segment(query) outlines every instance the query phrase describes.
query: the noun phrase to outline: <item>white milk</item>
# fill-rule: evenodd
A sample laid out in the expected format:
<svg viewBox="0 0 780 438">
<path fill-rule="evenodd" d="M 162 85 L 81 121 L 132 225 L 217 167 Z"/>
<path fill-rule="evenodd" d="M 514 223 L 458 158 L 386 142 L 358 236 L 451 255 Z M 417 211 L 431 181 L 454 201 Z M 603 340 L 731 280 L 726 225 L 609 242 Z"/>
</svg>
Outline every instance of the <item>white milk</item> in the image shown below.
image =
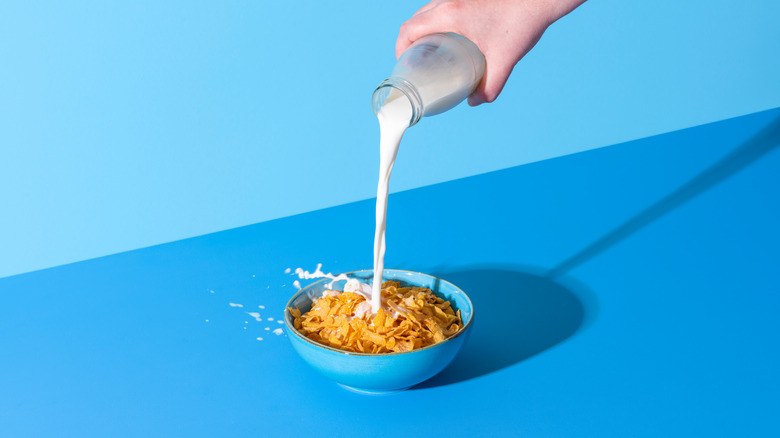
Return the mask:
<svg viewBox="0 0 780 438">
<path fill-rule="evenodd" d="M 374 247 L 374 276 L 371 295 L 371 313 L 376 313 L 381 305 L 381 285 L 384 266 L 386 218 L 388 196 L 389 192 L 389 181 L 402 136 L 409 125 L 412 114 L 412 107 L 407 98 L 394 90 L 388 97 L 386 102 L 377 113 L 380 129 L 380 165 L 376 207 L 376 223 Z"/>
</svg>

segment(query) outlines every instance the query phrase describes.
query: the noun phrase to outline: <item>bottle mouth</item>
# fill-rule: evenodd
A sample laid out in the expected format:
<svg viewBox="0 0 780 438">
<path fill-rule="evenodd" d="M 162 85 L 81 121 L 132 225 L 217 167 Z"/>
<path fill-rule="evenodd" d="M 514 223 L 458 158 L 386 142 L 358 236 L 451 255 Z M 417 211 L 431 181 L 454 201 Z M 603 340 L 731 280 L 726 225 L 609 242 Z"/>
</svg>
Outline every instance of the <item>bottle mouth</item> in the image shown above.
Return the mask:
<svg viewBox="0 0 780 438">
<path fill-rule="evenodd" d="M 422 100 L 416 88 L 409 82 L 403 79 L 396 77 L 391 77 L 379 83 L 372 96 L 372 108 L 375 115 L 377 114 L 393 91 L 396 90 L 406 97 L 410 103 L 412 110 L 412 115 L 410 119 L 409 126 L 415 125 L 421 118 L 423 114 L 423 109 Z"/>
</svg>

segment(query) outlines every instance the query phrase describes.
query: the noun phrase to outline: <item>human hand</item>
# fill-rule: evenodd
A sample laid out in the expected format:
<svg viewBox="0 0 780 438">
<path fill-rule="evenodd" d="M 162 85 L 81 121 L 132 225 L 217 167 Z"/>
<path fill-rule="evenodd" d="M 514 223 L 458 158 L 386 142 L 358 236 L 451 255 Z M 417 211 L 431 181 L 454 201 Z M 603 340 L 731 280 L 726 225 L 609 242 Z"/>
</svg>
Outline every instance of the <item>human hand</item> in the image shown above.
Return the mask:
<svg viewBox="0 0 780 438">
<path fill-rule="evenodd" d="M 469 105 L 473 106 L 494 101 L 502 90 L 515 65 L 533 48 L 549 25 L 570 12 L 586 0 L 434 0 L 421 8 L 401 26 L 396 45 L 396 55 L 397 59 L 416 40 L 428 34 L 440 32 L 453 32 L 468 38 L 479 47 L 486 59 L 486 68 L 482 81 L 468 99 Z"/>
</svg>

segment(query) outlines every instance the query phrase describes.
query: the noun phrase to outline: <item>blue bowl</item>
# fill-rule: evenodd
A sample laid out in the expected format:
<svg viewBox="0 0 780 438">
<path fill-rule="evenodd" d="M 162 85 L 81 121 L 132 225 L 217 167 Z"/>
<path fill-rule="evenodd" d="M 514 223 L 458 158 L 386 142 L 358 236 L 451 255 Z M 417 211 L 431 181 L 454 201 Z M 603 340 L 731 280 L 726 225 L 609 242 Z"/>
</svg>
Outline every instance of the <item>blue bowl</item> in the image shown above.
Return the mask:
<svg viewBox="0 0 780 438">
<path fill-rule="evenodd" d="M 348 352 L 317 343 L 300 334 L 294 327 L 289 308 L 297 308 L 303 313 L 310 310 L 313 300 L 320 297 L 333 280 L 324 279 L 304 287 L 290 300 L 283 316 L 288 338 L 296 351 L 306 362 L 327 377 L 345 388 L 361 393 L 384 394 L 405 390 L 434 376 L 451 363 L 467 339 L 471 329 L 474 311 L 471 301 L 462 290 L 448 282 L 432 276 L 415 272 L 385 269 L 383 277 L 384 281 L 390 280 L 399 281 L 402 285 L 427 287 L 442 298 L 449 301 L 455 310 L 460 310 L 464 327 L 454 335 L 437 344 L 408 352 L 373 354 Z M 348 277 L 370 283 L 373 276 L 372 269 L 347 273 Z M 332 289 L 342 290 L 346 280 L 341 280 L 333 283 Z"/>
</svg>

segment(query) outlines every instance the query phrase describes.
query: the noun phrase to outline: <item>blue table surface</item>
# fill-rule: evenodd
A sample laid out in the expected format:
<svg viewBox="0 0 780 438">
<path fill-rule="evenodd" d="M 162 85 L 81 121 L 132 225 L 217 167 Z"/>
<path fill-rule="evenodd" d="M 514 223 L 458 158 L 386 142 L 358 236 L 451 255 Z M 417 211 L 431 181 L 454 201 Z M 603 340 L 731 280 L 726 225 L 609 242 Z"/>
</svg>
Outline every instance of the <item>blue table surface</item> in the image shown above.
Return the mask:
<svg viewBox="0 0 780 438">
<path fill-rule="evenodd" d="M 464 288 L 471 296 L 477 312 L 473 335 L 453 364 L 438 376 L 408 391 L 388 396 L 367 396 L 348 392 L 315 372 L 296 356 L 284 335 L 275 335 L 284 306 L 295 290 L 288 268 L 341 272 L 372 267 L 373 201 L 369 200 L 16 276 L 0 279 L 0 436 L 272 436 L 315 433 L 319 436 L 549 436 L 780 436 L 780 353 L 780 284 L 777 278 L 780 255 L 779 108 L 645 139 L 394 194 L 389 199 L 387 267 L 434 273 Z M 305 177 L 338 178 L 338 172 Z M 261 322 L 247 312 L 260 312 Z"/>
</svg>

